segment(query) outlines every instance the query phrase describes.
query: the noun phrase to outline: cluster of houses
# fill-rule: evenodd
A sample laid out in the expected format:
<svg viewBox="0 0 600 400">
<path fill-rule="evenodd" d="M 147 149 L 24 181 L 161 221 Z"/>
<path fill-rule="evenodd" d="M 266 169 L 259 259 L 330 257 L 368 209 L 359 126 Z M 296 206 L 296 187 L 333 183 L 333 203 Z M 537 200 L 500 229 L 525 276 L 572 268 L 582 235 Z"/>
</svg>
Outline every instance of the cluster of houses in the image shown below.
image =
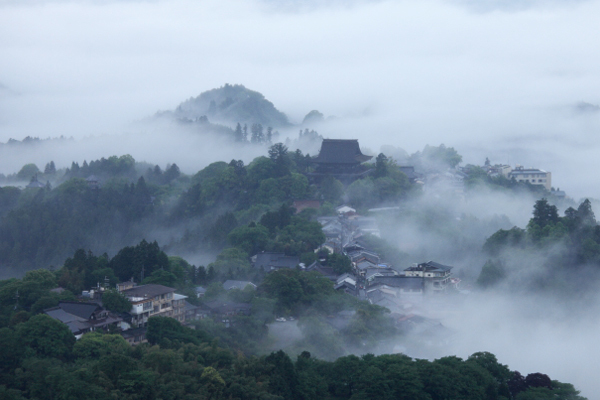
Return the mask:
<svg viewBox="0 0 600 400">
<path fill-rule="evenodd" d="M 363 236 L 367 234 L 380 235 L 376 219 L 358 215 L 355 209 L 348 206 L 338 207 L 336 217 L 318 217 L 327 240 L 316 250 L 320 255 L 325 248 L 331 253 L 343 254 L 349 258 L 352 264 L 352 271 L 339 275 L 321 259 L 307 266 L 301 263 L 299 257 L 271 252 L 263 252 L 250 257 L 253 268 L 267 273 L 286 268 L 319 273 L 331 280 L 334 289 L 387 308 L 394 312 L 405 310 L 407 305 L 421 302 L 426 295 L 444 293 L 453 282 L 451 271 L 452 267 L 430 261 L 414 265 L 403 270 L 389 264 L 370 248 Z M 102 305 L 102 287 L 95 291 L 84 292 L 84 302 L 60 302 L 58 306 L 43 311 L 48 315 L 66 324 L 77 338 L 86 333 L 101 329 L 121 334 L 130 344 L 145 342 L 145 332 L 150 316 L 160 316 L 172 318 L 183 324 L 209 317 L 229 327 L 234 315 L 251 315 L 251 304 L 218 301 L 206 302 L 196 306 L 187 301 L 187 296 L 176 293 L 174 288 L 155 284 L 137 285 L 131 281 L 117 284 L 116 290 L 127 298 L 132 306 L 128 312 L 117 314 L 107 311 Z M 371 158 L 362 154 L 356 140 L 324 140 L 319 156 L 313 161 L 316 165 L 316 171 L 310 175 L 311 180 L 318 181 L 329 174 L 343 181 L 347 182 L 369 174 L 372 170 L 362 168 L 361 163 Z M 230 280 L 223 283 L 224 290 L 256 288 L 252 282 Z M 418 178 L 412 167 L 404 167 L 409 178 L 414 181 Z M 203 287 L 196 287 L 196 297 L 203 297 L 206 291 Z M 98 179 L 92 176 L 87 181 L 90 186 L 97 187 Z M 311 202 L 296 204 L 297 208 L 315 207 Z M 389 209 L 378 209 L 373 212 L 385 212 Z"/>
<path fill-rule="evenodd" d="M 209 317 L 229 327 L 231 322 L 231 317 L 237 315 L 250 315 L 251 309 L 250 304 L 218 301 L 205 302 L 197 306 L 187 301 L 187 296 L 176 293 L 174 288 L 156 284 L 137 285 L 131 281 L 116 284 L 116 290 L 129 300 L 132 306 L 128 312 L 120 313 L 114 313 L 105 309 L 102 304 L 102 294 L 106 288 L 100 287 L 96 290 L 84 291 L 82 295 L 83 301 L 61 301 L 58 306 L 44 310 L 44 313 L 66 324 L 78 340 L 85 333 L 101 330 L 121 334 L 127 342 L 133 345 L 146 342 L 146 329 L 149 317 L 158 316 L 173 318 L 183 324 L 189 324 L 193 321 Z M 223 283 L 223 288 L 227 290 L 238 289 L 244 290 L 248 286 L 257 287 L 250 282 L 229 280 Z M 197 297 L 203 297 L 206 291 L 203 287 L 197 287 L 195 291 Z"/>
<path fill-rule="evenodd" d="M 334 282 L 334 288 L 359 298 L 395 311 L 403 310 L 409 304 L 421 303 L 427 296 L 446 292 L 449 288 L 457 283 L 457 279 L 452 278 L 452 267 L 444 265 L 431 261 L 415 264 L 407 268 L 400 269 L 383 260 L 379 254 L 369 247 L 369 242 L 363 237 L 367 234 L 379 235 L 376 220 L 370 217 L 363 217 L 357 214 L 355 210 L 347 206 L 337 208 L 338 217 L 323 217 L 318 219 L 323 226 L 323 230 L 326 236 L 326 241 L 317 251 L 326 248 L 329 252 L 344 254 L 349 258 L 352 264 L 352 272 L 336 276 L 332 273 L 331 269 L 324 267 L 317 261 L 306 268 L 323 274 Z"/>
</svg>

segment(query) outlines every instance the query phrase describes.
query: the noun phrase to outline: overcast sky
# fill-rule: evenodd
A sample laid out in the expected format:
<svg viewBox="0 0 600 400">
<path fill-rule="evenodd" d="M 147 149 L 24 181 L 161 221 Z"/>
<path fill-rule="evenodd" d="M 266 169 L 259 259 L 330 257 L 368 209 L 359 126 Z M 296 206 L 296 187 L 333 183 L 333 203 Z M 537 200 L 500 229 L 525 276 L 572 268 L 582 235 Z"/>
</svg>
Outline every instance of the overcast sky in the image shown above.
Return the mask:
<svg viewBox="0 0 600 400">
<path fill-rule="evenodd" d="M 382 144 L 393 144 L 414 153 L 426 144 L 455 146 L 468 162 L 481 164 L 487 155 L 493 162 L 516 163 L 553 171 L 553 183 L 577 199 L 584 196 L 600 197 L 600 174 L 581 174 L 598 167 L 600 112 L 576 113 L 573 108 L 579 101 L 600 105 L 599 1 L 504 1 L 500 0 L 408 1 L 238 1 L 234 0 L 106 1 L 0 1 L 0 142 L 26 137 L 113 135 L 124 133 L 126 124 L 161 110 L 171 109 L 187 98 L 227 83 L 238 83 L 262 93 L 296 123 L 312 109 L 343 118 L 319 132 L 327 137 L 361 139 L 361 145 L 377 151 Z M 118 144 L 111 153 L 120 155 Z"/>
</svg>

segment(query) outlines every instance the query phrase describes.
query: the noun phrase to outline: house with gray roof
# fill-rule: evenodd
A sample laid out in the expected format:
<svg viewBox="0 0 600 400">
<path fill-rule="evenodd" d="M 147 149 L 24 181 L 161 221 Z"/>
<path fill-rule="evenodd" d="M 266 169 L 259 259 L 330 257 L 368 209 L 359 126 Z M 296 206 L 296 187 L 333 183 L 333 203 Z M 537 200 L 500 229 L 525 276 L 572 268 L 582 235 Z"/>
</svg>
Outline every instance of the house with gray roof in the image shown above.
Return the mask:
<svg viewBox="0 0 600 400">
<path fill-rule="evenodd" d="M 300 263 L 299 257 L 295 256 L 287 256 L 283 253 L 267 252 L 263 252 L 255 255 L 251 258 L 252 266 L 256 269 L 260 269 L 262 268 L 265 272 L 269 272 L 284 268 L 292 269 L 297 267 Z"/>
<path fill-rule="evenodd" d="M 198 286 L 194 288 L 195 293 L 198 298 L 204 297 L 205 293 L 206 293 L 206 289 L 201 286 Z"/>
<path fill-rule="evenodd" d="M 319 263 L 319 261 L 315 261 L 304 270 L 307 272 L 313 271 L 320 274 L 334 282 L 337 280 L 338 274 L 330 267 L 324 266 Z"/>
<path fill-rule="evenodd" d="M 45 314 L 65 324 L 75 336 L 78 339 L 85 333 L 98 330 L 108 330 L 110 326 L 118 328 L 123 320 L 119 317 L 110 313 L 97 303 L 83 302 L 68 302 L 60 302 L 58 306 L 44 310 Z"/>
<path fill-rule="evenodd" d="M 367 282 L 371 282 L 372 281 L 377 277 L 387 277 L 398 276 L 399 274 L 396 270 L 389 268 L 371 268 L 366 270 L 365 278 Z"/>
</svg>

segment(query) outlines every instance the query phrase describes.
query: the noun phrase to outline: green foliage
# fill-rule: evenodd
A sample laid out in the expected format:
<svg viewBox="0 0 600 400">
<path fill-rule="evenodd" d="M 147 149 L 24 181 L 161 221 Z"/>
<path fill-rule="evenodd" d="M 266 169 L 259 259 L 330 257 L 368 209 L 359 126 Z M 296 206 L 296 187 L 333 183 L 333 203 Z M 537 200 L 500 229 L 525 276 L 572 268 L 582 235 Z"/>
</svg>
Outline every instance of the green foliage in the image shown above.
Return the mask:
<svg viewBox="0 0 600 400">
<path fill-rule="evenodd" d="M 21 194 L 21 190 L 16 187 L 8 186 L 0 187 L 0 217 L 5 215 L 9 211 L 14 208 L 17 204 Z"/>
<path fill-rule="evenodd" d="M 347 195 L 351 204 L 357 207 L 364 207 L 370 204 L 375 203 L 375 186 L 373 180 L 370 178 L 355 180 L 346 190 Z"/>
<path fill-rule="evenodd" d="M 120 354 L 128 354 L 131 346 L 125 341 L 121 335 L 102 334 L 97 332 L 92 332 L 82 336 L 82 338 L 77 341 L 73 347 L 73 355 L 78 358 L 96 360 L 108 355 L 115 353 Z"/>
<path fill-rule="evenodd" d="M 108 290 L 102 293 L 102 303 L 105 308 L 109 310 L 117 313 L 130 312 L 132 307 L 130 301 L 124 296 L 120 293 L 115 290 Z"/>
<path fill-rule="evenodd" d="M 327 266 L 333 268 L 336 274 L 340 275 L 346 273 L 352 272 L 352 263 L 350 259 L 346 255 L 334 253 L 327 256 Z"/>
<path fill-rule="evenodd" d="M 344 186 L 340 181 L 333 177 L 328 175 L 322 181 L 319 187 L 319 194 L 323 200 L 336 205 L 340 203 L 340 199 L 344 193 Z"/>
<path fill-rule="evenodd" d="M 323 399 L 327 400 L 380 398 L 385 399 L 503 399 L 512 395 L 503 391 L 509 376 L 515 376 L 490 353 L 475 353 L 465 361 L 457 357 L 445 357 L 434 361 L 416 360 L 401 354 L 384 355 L 342 356 L 331 362 L 316 359 L 307 351 L 302 351 L 294 363 L 282 350 L 261 356 L 246 356 L 237 350 L 240 343 L 246 343 L 246 349 L 266 334 L 264 326 L 249 317 L 231 317 L 232 325 L 229 329 L 210 319 L 198 321 L 195 330 L 185 327 L 172 318 L 154 317 L 149 318 L 147 335 L 150 345 L 129 346 L 120 335 L 89 333 L 76 342 L 66 326 L 44 314 L 10 328 L 0 328 L 0 397 L 8 399 L 58 399 L 83 398 L 106 399 L 117 398 L 126 400 L 170 398 L 198 399 L 225 398 L 273 399 Z M 568 400 L 584 400 L 572 385 L 551 380 L 545 374 L 534 373 L 523 378 L 520 390 L 511 392 L 516 399 L 554 398 Z M 298 322 L 306 336 L 306 347 L 324 346 L 332 359 L 344 354 L 339 338 L 328 323 L 313 316 Z M 347 331 L 357 332 L 356 341 L 362 341 L 363 323 L 375 330 L 386 329 L 379 319 L 382 314 L 380 307 L 366 306 L 351 323 Z M 213 335 L 218 335 L 229 348 L 223 347 Z M 347 340 L 349 332 L 345 332 L 342 337 Z"/>
<path fill-rule="evenodd" d="M 38 191 L 36 195 L 26 199 L 3 218 L 0 224 L 0 265 L 8 265 L 26 270 L 60 264 L 78 248 L 113 248 L 122 244 L 130 230 L 144 217 L 149 215 L 153 210 L 148 189 L 141 180 L 135 185 L 124 185 L 113 188 L 92 189 L 83 179 L 75 178 L 65 182 L 53 190 Z"/>
<path fill-rule="evenodd" d="M 274 165 L 274 169 L 276 176 L 284 176 L 289 174 L 292 161 L 288 153 L 288 148 L 282 143 L 276 143 L 270 147 L 268 152 L 269 158 L 273 161 Z"/>
<path fill-rule="evenodd" d="M 516 247 L 526 244 L 524 243 L 526 231 L 517 227 L 514 227 L 509 230 L 504 230 L 502 229 L 493 234 L 490 238 L 487 239 L 483 247 L 484 251 L 491 255 L 498 255 L 503 248 L 510 247 Z"/>
<path fill-rule="evenodd" d="M 554 288 L 566 293 L 574 290 L 581 291 L 580 282 L 575 281 L 572 271 L 587 266 L 600 267 L 600 226 L 597 225 L 591 204 L 588 200 L 581 203 L 577 210 L 571 207 L 566 210 L 563 217 L 558 215 L 557 207 L 551 204 L 545 198 L 535 202 L 533 214 L 525 230 L 515 227 L 509 230 L 499 230 L 487 239 L 483 247 L 484 251 L 494 258 L 484 268 L 480 276 L 480 282 L 483 287 L 494 284 L 504 276 L 509 277 L 508 271 L 523 267 L 523 265 L 514 265 L 513 255 L 515 250 L 523 250 L 544 257 L 545 278 L 536 282 L 530 282 L 526 284 L 536 284 L 539 288 Z"/>
<path fill-rule="evenodd" d="M 23 345 L 33 350 L 34 354 L 39 357 L 49 357 L 67 360 L 71 357 L 72 348 L 75 343 L 75 338 L 66 325 L 44 314 L 34 316 L 24 323 L 17 325 L 16 330 L 17 334 Z"/>
<path fill-rule="evenodd" d="M 298 315 L 303 308 L 314 307 L 320 307 L 319 302 L 328 296 L 333 294 L 333 287 L 330 280 L 320 274 L 313 272 L 303 272 L 292 269 L 281 269 L 267 275 L 258 289 L 268 297 L 276 300 L 275 307 L 275 313 L 282 315 L 287 315 L 289 314 Z"/>
<path fill-rule="evenodd" d="M 232 245 L 241 249 L 249 254 L 255 254 L 260 251 L 264 250 L 269 238 L 269 233 L 267 228 L 261 225 L 255 225 L 253 226 L 244 226 L 233 229 L 228 236 L 228 242 Z"/>
<path fill-rule="evenodd" d="M 110 260 L 109 265 L 121 281 L 125 281 L 131 278 L 137 278 L 143 276 L 149 276 L 155 271 L 162 269 L 169 270 L 169 263 L 167 255 L 160 249 L 156 241 L 149 243 L 143 240 L 137 245 L 123 248 Z"/>
<path fill-rule="evenodd" d="M 19 172 L 17 174 L 17 178 L 24 181 L 28 181 L 33 177 L 37 175 L 41 172 L 35 164 L 31 163 L 23 166 Z"/>
<path fill-rule="evenodd" d="M 181 343 L 190 343 L 199 344 L 199 339 L 194 334 L 193 330 L 182 325 L 176 319 L 165 317 L 150 317 L 148 321 L 148 327 L 146 337 L 151 344 L 160 344 L 167 347 L 175 341 L 179 341 Z"/>
<path fill-rule="evenodd" d="M 426 145 L 422 152 L 418 152 L 410 156 L 410 161 L 416 168 L 424 170 L 453 168 L 461 162 L 462 158 L 453 147 L 447 147 L 442 143 L 439 147 Z"/>
<path fill-rule="evenodd" d="M 478 278 L 476 282 L 477 285 L 482 288 L 487 288 L 495 286 L 503 280 L 506 276 L 506 272 L 502 266 L 499 262 L 495 262 L 488 260 L 484 265 Z"/>
</svg>

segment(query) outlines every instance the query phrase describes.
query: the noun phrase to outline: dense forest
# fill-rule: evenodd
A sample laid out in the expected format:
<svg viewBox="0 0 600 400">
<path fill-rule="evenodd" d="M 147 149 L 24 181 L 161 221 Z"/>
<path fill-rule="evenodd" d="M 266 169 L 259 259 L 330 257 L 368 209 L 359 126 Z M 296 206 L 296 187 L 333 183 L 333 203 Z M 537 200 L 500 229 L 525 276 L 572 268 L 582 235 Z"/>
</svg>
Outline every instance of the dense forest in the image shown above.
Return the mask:
<svg viewBox="0 0 600 400">
<path fill-rule="evenodd" d="M 331 281 L 318 273 L 289 268 L 270 273 L 251 267 L 250 256 L 266 250 L 297 256 L 305 266 L 317 260 L 339 274 L 352 270 L 350 260 L 343 255 L 314 251 L 327 240 L 316 217 L 336 215 L 335 207 L 345 203 L 365 214 L 369 208 L 396 206 L 396 213 L 381 220 L 383 238 L 367 234 L 362 241 L 398 268 L 428 254 L 419 249 L 408 255 L 387 240 L 386 230 L 399 224 L 438 235 L 450 244 L 440 250 L 455 258 L 486 241 L 482 251 L 489 259 L 481 271 L 477 285 L 483 289 L 496 286 L 509 275 L 505 254 L 546 250 L 557 243 L 570 244 L 560 260 L 584 266 L 596 262 L 597 227 L 589 201 L 558 218 L 557 206 L 544 199 L 536 202 L 534 216 L 526 230 L 512 227 L 504 215 L 486 221 L 431 204 L 416 178 L 407 176 L 393 154 L 380 154 L 363 167 L 370 171 L 367 176 L 346 184 L 330 176 L 319 182 L 307 177 L 314 169 L 310 155 L 277 142 L 263 155 L 246 164 L 240 160 L 213 163 L 193 175 L 183 174 L 175 163 L 162 167 L 138 162 L 128 155 L 114 156 L 58 169 L 51 160 L 43 170 L 30 163 L 14 174 L 2 177 L 6 183 L 28 181 L 42 184 L 24 188 L 0 186 L 0 266 L 11 275 L 23 277 L 0 281 L 0 324 L 2 344 L 0 386 L 1 398 L 118 398 L 145 399 L 174 398 L 305 399 L 311 398 L 534 399 L 580 399 L 572 385 L 554 381 L 542 373 L 520 374 L 499 363 L 491 353 L 475 353 L 467 360 L 449 356 L 433 361 L 414 359 L 401 354 L 375 356 L 371 353 L 396 353 L 395 344 L 406 338 L 410 331 L 391 316 L 389 310 L 333 289 Z M 195 304 L 217 301 L 251 304 L 252 315 L 237 316 L 228 328 L 209 318 L 193 322 L 191 330 L 170 319 L 151 317 L 147 337 L 150 343 L 131 347 L 115 332 L 86 334 L 77 343 L 66 327 L 42 313 L 62 301 L 74 301 L 83 290 L 129 280 L 172 287 Z M 465 192 L 474 193 L 482 188 L 499 193 L 540 197 L 546 194 L 531 185 L 485 175 L 478 166 L 466 169 Z M 403 160 L 412 164 L 419 175 L 457 167 L 462 158 L 452 147 L 429 146 Z M 280 352 L 267 327 L 281 316 L 296 318 L 300 338 Z M 255 126 L 250 136 L 240 123 L 233 133 L 248 142 L 269 143 L 274 132 Z M 108 310 L 122 314 L 131 304 L 116 292 L 106 291 L 104 302 Z M 222 284 L 227 279 L 255 281 L 257 288 L 224 290 Z M 293 200 L 317 200 L 321 207 L 297 212 L 292 206 Z M 199 266 L 187 261 L 185 254 L 211 253 L 211 261 Z M 320 140 L 316 131 L 301 131 L 297 140 Z M 197 299 L 194 291 L 199 284 L 206 288 L 205 298 Z M 63 292 L 50 291 L 60 286 Z"/>
<path fill-rule="evenodd" d="M 537 201 L 533 208 L 533 215 L 526 228 L 513 227 L 509 229 L 501 229 L 490 236 L 482 248 L 489 257 L 478 279 L 479 286 L 486 288 L 507 284 L 518 290 L 552 291 L 558 294 L 577 295 L 585 295 L 589 289 L 596 285 L 600 276 L 600 227 L 597 223 L 590 200 L 586 199 L 576 208 L 568 207 L 561 218 L 557 206 L 551 204 L 544 198 Z"/>
<path fill-rule="evenodd" d="M 415 359 L 399 354 L 375 356 L 367 353 L 361 357 L 349 355 L 324 361 L 304 349 L 294 361 L 283 350 L 261 355 L 247 342 L 265 337 L 261 325 L 246 321 L 247 317 L 236 317 L 235 329 L 228 329 L 209 321 L 195 321 L 193 330 L 170 318 L 150 317 L 147 333 L 148 343 L 132 347 L 118 334 L 96 332 L 87 334 L 77 341 L 66 325 L 40 312 L 55 302 L 73 298 L 69 291 L 58 294 L 48 291 L 56 285 L 55 275 L 63 279 L 77 268 L 76 264 L 91 264 L 99 259 L 77 253 L 64 267 L 64 271 L 54 274 L 45 270 L 31 271 L 21 280 L 0 281 L 0 301 L 3 313 L 0 322 L 0 393 L 3 399 L 66 399 L 84 398 L 105 399 L 355 399 L 359 398 L 420 399 L 582 399 L 572 385 L 553 380 L 543 373 L 531 373 L 525 376 L 499 363 L 493 354 L 482 352 L 473 354 L 466 360 L 452 356 L 431 361 Z M 268 275 L 259 291 L 262 301 L 257 296 L 253 301 L 256 318 L 269 307 L 292 309 L 301 303 L 309 307 L 336 307 L 322 299 L 333 295 L 326 282 L 318 283 L 318 276 L 290 270 Z M 162 254 L 154 246 L 142 245 L 124 252 L 138 252 L 164 260 Z M 356 317 L 382 330 L 381 321 L 365 310 Z M 299 281 L 300 296 L 293 296 L 294 291 L 283 290 L 292 280 Z M 252 293 L 238 291 L 228 296 L 253 297 Z M 348 328 L 350 335 L 359 332 L 361 324 Z M 316 339 L 314 335 L 307 335 L 307 345 Z M 15 299 L 12 295 L 17 287 L 20 295 Z M 171 268 L 178 263 L 170 260 Z"/>
</svg>

